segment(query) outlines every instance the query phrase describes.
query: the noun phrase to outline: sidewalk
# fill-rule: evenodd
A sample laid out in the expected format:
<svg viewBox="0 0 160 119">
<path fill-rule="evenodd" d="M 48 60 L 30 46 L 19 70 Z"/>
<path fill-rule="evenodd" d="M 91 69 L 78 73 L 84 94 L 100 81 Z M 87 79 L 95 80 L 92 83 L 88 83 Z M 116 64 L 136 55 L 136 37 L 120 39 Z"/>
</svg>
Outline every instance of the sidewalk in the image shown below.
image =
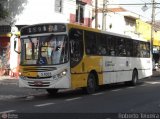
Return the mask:
<svg viewBox="0 0 160 119">
<path fill-rule="evenodd" d="M 153 73 L 152 77 L 160 77 L 160 69 L 156 71 L 153 71 Z"/>
<path fill-rule="evenodd" d="M 18 85 L 18 78 L 9 76 L 7 75 L 3 76 L 0 76 L 0 84 L 14 84 Z"/>
</svg>

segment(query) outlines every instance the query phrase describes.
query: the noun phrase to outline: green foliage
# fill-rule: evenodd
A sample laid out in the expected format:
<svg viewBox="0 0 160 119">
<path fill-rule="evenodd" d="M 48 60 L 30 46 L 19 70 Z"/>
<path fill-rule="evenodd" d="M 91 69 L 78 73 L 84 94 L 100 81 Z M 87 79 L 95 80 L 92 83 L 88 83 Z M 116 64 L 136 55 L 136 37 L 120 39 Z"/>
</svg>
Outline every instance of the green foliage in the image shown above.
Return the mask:
<svg viewBox="0 0 160 119">
<path fill-rule="evenodd" d="M 5 19 L 8 15 L 7 9 L 6 11 L 0 3 L 0 20 Z"/>
<path fill-rule="evenodd" d="M 16 18 L 14 17 L 16 16 L 20 14 L 21 14 L 24 9 L 25 5 L 27 4 L 29 0 L 0 0 L 0 20 L 2 20 L 6 18 L 7 18 L 7 21 L 12 22 L 10 23 L 15 22 Z"/>
</svg>

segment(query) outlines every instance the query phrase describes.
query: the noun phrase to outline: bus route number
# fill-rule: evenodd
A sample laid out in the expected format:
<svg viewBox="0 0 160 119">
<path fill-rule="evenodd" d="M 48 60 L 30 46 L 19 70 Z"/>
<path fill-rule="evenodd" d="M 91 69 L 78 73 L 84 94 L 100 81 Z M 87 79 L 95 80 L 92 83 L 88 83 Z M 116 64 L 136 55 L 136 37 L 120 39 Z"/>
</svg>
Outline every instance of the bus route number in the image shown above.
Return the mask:
<svg viewBox="0 0 160 119">
<path fill-rule="evenodd" d="M 41 74 L 40 72 L 40 77 L 50 77 L 52 75 L 51 72 L 42 72 Z"/>
</svg>

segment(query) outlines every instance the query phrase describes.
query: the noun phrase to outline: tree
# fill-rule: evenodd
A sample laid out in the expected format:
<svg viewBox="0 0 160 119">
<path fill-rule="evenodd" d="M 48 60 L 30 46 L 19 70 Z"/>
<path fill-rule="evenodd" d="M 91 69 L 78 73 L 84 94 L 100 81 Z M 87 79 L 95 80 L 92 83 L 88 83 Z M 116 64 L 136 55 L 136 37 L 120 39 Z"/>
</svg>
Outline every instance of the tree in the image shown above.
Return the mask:
<svg viewBox="0 0 160 119">
<path fill-rule="evenodd" d="M 18 15 L 22 13 L 25 7 L 30 0 L 0 0 L 0 21 L 5 19 L 5 22 L 7 22 L 11 25 L 13 23 L 17 20 L 16 17 Z"/>
<path fill-rule="evenodd" d="M 3 9 L 5 8 L 1 5 L 3 4 L 0 4 L 0 20 L 5 19 L 8 15 L 8 13 L 6 9 Z"/>
</svg>

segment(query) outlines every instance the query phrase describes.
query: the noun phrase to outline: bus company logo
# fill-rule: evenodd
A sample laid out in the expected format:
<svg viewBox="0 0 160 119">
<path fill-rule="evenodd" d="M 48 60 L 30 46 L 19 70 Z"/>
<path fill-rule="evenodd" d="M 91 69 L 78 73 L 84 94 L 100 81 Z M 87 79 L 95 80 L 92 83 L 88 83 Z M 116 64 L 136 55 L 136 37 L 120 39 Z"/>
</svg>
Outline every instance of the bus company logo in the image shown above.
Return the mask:
<svg viewBox="0 0 160 119">
<path fill-rule="evenodd" d="M 8 119 L 8 114 L 7 113 L 3 113 L 2 112 L 1 117 L 0 119 Z"/>
</svg>

